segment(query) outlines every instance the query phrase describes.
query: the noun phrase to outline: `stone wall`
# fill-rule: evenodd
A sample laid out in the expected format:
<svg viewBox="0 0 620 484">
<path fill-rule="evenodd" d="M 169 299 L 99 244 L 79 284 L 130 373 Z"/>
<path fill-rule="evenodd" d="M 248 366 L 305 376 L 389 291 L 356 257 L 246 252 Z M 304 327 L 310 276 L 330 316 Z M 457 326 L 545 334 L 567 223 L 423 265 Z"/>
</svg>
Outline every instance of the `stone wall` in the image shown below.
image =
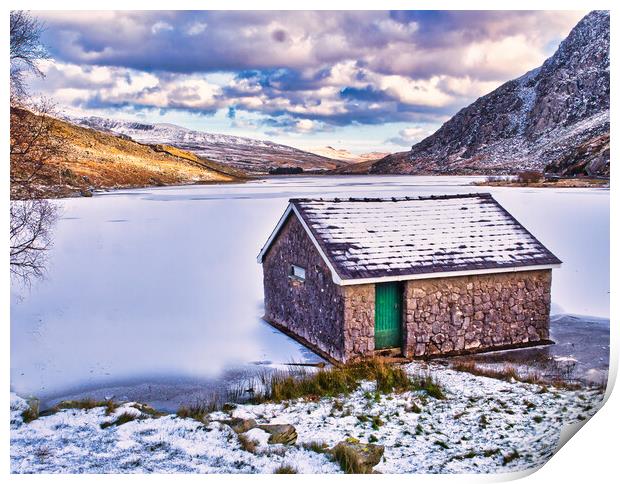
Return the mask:
<svg viewBox="0 0 620 484">
<path fill-rule="evenodd" d="M 344 331 L 345 356 L 347 360 L 370 355 L 374 352 L 375 348 L 374 332 L 375 326 L 375 284 L 363 284 L 361 285 L 344 286 Z"/>
<path fill-rule="evenodd" d="M 263 276 L 265 300 L 265 319 L 291 333 L 307 345 L 339 361 L 345 361 L 344 325 L 345 289 L 333 282 L 331 273 L 319 254 L 296 216 L 291 213 L 263 260 Z M 306 277 L 303 283 L 288 276 L 292 264 L 302 267 L 306 270 Z"/>
<path fill-rule="evenodd" d="M 549 339 L 549 321 L 551 278 L 551 270 L 542 270 L 406 281 L 404 291 L 404 335 L 403 349 L 406 357 L 430 356 L 439 354 L 473 352 L 504 346 L 515 346 Z"/>
</svg>

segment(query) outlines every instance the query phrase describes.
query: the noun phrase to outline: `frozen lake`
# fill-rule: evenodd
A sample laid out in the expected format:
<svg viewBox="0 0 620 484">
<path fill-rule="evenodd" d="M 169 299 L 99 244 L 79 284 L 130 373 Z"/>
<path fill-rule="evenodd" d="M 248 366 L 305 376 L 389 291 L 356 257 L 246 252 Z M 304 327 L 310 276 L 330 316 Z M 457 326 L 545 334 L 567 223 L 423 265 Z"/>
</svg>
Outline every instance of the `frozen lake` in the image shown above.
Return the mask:
<svg viewBox="0 0 620 484">
<path fill-rule="evenodd" d="M 117 191 L 59 201 L 63 214 L 56 227 L 46 280 L 35 282 L 30 289 L 11 288 L 11 389 L 22 395 L 34 395 L 46 400 L 80 394 L 136 398 L 174 411 L 180 402 L 204 394 L 205 390 L 237 380 L 257 368 L 294 361 L 316 362 L 319 358 L 260 319 L 262 315 L 262 272 L 255 258 L 291 197 L 408 196 L 488 191 L 565 263 L 553 276 L 552 313 L 598 317 L 609 321 L 609 189 L 547 189 L 472 187 L 473 177 L 351 176 L 345 177 L 280 177 L 240 184 L 169 187 Z"/>
</svg>

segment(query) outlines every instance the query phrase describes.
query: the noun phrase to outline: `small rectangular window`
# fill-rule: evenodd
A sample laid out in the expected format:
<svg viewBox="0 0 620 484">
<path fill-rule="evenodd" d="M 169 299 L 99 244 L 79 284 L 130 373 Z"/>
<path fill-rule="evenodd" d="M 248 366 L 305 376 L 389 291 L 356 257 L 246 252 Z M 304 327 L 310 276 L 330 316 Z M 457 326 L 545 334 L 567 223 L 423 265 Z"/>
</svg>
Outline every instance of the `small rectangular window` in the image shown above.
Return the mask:
<svg viewBox="0 0 620 484">
<path fill-rule="evenodd" d="M 303 268 L 299 266 L 295 265 L 291 265 L 289 275 L 290 278 L 300 281 L 304 281 L 306 276 L 306 270 Z"/>
</svg>

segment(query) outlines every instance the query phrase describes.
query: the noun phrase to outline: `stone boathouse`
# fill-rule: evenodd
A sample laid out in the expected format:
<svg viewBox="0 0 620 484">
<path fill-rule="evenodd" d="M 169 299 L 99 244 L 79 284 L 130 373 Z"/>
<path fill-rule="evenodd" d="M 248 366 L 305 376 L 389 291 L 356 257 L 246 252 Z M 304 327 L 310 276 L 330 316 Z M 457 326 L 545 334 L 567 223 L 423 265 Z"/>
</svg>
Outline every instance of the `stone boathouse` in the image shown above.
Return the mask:
<svg viewBox="0 0 620 484">
<path fill-rule="evenodd" d="M 342 199 L 292 199 L 258 256 L 264 273 L 265 320 L 332 361 L 343 362 L 388 350 L 408 358 L 456 354 L 530 345 L 547 341 L 549 337 L 551 271 L 562 263 L 489 194 L 475 194 L 381 199 L 358 198 Z"/>
</svg>

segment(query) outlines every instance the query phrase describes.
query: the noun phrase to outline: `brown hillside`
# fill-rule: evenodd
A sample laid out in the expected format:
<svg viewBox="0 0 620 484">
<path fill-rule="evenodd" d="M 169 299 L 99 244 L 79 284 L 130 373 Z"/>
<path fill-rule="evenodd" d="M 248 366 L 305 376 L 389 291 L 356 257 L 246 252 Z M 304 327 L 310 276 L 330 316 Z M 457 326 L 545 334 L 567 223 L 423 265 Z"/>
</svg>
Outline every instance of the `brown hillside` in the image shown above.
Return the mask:
<svg viewBox="0 0 620 484">
<path fill-rule="evenodd" d="M 194 154 L 166 145 L 146 145 L 118 136 L 82 127 L 60 120 L 52 119 L 53 133 L 62 139 L 63 153 L 46 160 L 43 180 L 45 196 L 54 197 L 70 196 L 79 193 L 87 195 L 94 189 L 119 188 L 236 181 L 244 177 L 242 173 L 216 163 L 198 158 Z"/>
</svg>

